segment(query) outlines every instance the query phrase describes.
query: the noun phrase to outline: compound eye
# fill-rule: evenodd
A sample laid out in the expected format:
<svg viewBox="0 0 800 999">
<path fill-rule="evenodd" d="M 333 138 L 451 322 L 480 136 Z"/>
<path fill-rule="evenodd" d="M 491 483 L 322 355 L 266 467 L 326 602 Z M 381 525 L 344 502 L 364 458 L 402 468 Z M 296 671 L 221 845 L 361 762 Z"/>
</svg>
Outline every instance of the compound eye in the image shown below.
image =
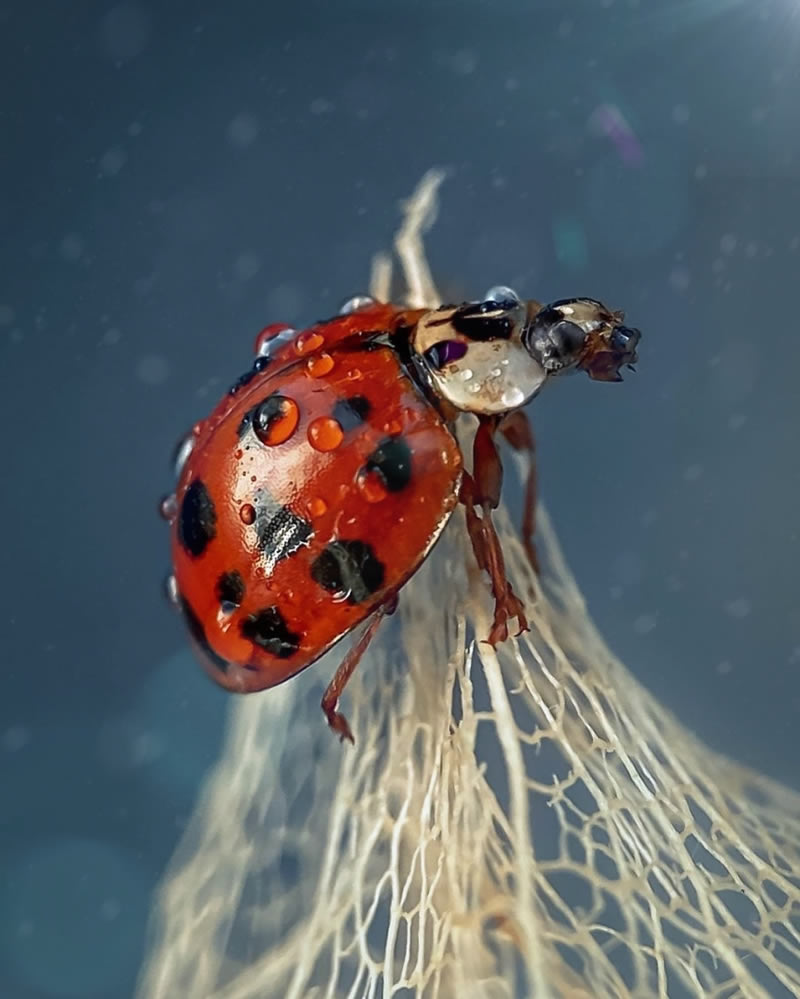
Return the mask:
<svg viewBox="0 0 800 999">
<path fill-rule="evenodd" d="M 573 365 L 577 360 L 585 344 L 586 332 L 580 325 L 565 318 L 562 311 L 551 305 L 541 310 L 524 336 L 524 340 L 528 350 L 548 373 L 555 373 Z"/>
<path fill-rule="evenodd" d="M 548 335 L 549 343 L 549 356 L 553 362 L 557 362 L 561 365 L 570 363 L 583 348 L 585 341 L 585 332 L 576 324 L 568 320 L 562 320 L 551 328 Z"/>
</svg>

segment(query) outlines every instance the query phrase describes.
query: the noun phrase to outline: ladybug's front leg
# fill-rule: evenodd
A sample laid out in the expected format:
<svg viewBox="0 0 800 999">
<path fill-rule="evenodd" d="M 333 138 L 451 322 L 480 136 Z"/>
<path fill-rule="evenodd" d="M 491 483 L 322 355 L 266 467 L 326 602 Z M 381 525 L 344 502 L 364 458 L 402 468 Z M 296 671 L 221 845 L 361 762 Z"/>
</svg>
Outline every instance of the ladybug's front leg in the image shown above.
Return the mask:
<svg viewBox="0 0 800 999">
<path fill-rule="evenodd" d="M 361 636 L 342 661 L 323 695 L 321 706 L 331 729 L 339 735 L 342 741 L 346 739 L 353 743 L 355 742 L 352 732 L 345 716 L 337 711 L 339 699 L 347 683 L 377 631 L 384 616 L 392 614 L 397 606 L 397 598 L 395 594 L 385 603 L 376 609 Z"/>
<path fill-rule="evenodd" d="M 534 437 L 528 416 L 523 410 L 516 410 L 503 418 L 499 425 L 499 429 L 512 448 L 524 454 L 528 464 L 526 480 L 521 533 L 524 547 L 532 567 L 538 576 L 540 573 L 540 566 L 535 544 L 533 539 L 535 531 L 537 498 L 537 474 Z"/>
<path fill-rule="evenodd" d="M 494 621 L 487 640 L 494 646 L 508 638 L 507 620 L 516 616 L 520 634 L 528 629 L 523 604 L 516 595 L 506 573 L 501 544 L 492 520 L 491 512 L 499 503 L 502 480 L 502 465 L 493 437 L 497 423 L 492 417 L 480 420 L 474 443 L 473 458 L 473 475 L 464 472 L 459 498 L 465 507 L 467 528 L 478 566 L 489 573 L 495 604 Z"/>
</svg>

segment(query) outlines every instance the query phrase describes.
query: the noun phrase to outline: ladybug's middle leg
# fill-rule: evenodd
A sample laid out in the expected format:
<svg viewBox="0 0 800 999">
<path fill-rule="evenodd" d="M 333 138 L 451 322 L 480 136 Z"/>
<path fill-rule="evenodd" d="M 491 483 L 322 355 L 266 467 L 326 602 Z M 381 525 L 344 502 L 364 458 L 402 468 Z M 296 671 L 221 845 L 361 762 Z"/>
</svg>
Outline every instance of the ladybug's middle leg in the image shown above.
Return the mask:
<svg viewBox="0 0 800 999">
<path fill-rule="evenodd" d="M 527 461 L 528 469 L 526 478 L 522 525 L 521 530 L 523 544 L 531 565 L 538 576 L 540 572 L 540 565 L 534 539 L 536 520 L 537 492 L 537 473 L 534 436 L 528 416 L 523 410 L 516 410 L 503 418 L 499 425 L 499 429 L 513 449 L 523 453 Z"/>
<path fill-rule="evenodd" d="M 459 497 L 465 507 L 467 528 L 478 566 L 488 572 L 495 601 L 494 621 L 488 638 L 489 644 L 496 645 L 508 637 L 507 620 L 516 616 L 520 633 L 528 629 L 524 608 L 507 577 L 501 544 L 492 520 L 491 514 L 499 502 L 502 479 L 502 465 L 493 437 L 497 422 L 490 418 L 480 420 L 474 443 L 473 460 L 473 474 L 464 473 Z"/>
<path fill-rule="evenodd" d="M 370 643 L 374 637 L 384 617 L 394 612 L 397 606 L 397 598 L 395 594 L 389 600 L 374 611 L 364 631 L 342 661 L 324 693 L 321 703 L 322 709 L 332 730 L 337 733 L 342 741 L 346 739 L 353 743 L 355 742 L 352 732 L 345 716 L 337 711 L 339 699 L 345 687 Z"/>
</svg>

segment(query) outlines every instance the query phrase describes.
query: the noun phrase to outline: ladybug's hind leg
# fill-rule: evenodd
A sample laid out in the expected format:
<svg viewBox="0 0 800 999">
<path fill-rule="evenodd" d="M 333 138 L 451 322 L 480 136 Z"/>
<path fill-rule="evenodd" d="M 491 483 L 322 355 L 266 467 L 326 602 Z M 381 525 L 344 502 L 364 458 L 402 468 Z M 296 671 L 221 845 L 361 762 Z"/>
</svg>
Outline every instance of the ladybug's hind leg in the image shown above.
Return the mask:
<svg viewBox="0 0 800 999">
<path fill-rule="evenodd" d="M 493 418 L 481 419 L 475 438 L 473 456 L 473 474 L 464 473 L 460 491 L 460 499 L 465 508 L 467 528 L 478 566 L 489 574 L 495 603 L 494 620 L 488 639 L 489 644 L 496 645 L 508 637 L 507 619 L 516 617 L 520 633 L 528 629 L 524 608 L 507 577 L 502 549 L 491 515 L 499 502 L 502 480 L 502 463 L 493 437 L 497 424 Z"/>
<path fill-rule="evenodd" d="M 536 520 L 537 492 L 537 473 L 534 436 L 528 416 L 523 410 L 517 410 L 502 419 L 498 427 L 512 448 L 524 454 L 528 465 L 526 480 L 521 532 L 523 544 L 531 565 L 538 576 L 540 572 L 540 565 L 534 539 Z"/>
<path fill-rule="evenodd" d="M 337 711 L 340 696 L 366 650 L 376 633 L 384 616 L 393 613 L 397 605 L 397 597 L 393 596 L 390 600 L 376 609 L 359 639 L 351 648 L 337 669 L 335 674 L 325 691 L 321 703 L 322 709 L 332 730 L 337 733 L 342 741 L 346 739 L 353 743 L 355 742 L 351 729 L 345 716 Z"/>
</svg>

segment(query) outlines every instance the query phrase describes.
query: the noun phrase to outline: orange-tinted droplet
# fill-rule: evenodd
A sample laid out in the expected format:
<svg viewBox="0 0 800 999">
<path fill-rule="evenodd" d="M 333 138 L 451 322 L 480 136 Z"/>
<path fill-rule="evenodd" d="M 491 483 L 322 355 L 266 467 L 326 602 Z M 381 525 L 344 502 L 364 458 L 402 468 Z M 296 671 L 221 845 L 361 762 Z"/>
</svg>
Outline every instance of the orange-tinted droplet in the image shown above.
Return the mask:
<svg viewBox="0 0 800 999">
<path fill-rule="evenodd" d="M 235 459 L 240 461 L 243 456 L 243 452 L 244 453 L 242 449 L 237 449 L 235 452 Z"/>
<path fill-rule="evenodd" d="M 301 333 L 297 338 L 295 342 L 295 349 L 298 355 L 302 355 L 307 354 L 321 347 L 324 342 L 324 337 L 318 332 L 311 331 L 309 332 Z"/>
<path fill-rule="evenodd" d="M 277 337 L 286 331 L 292 329 L 289 325 L 282 323 L 275 323 L 267 326 L 260 331 L 255 340 L 254 349 L 256 355 L 265 355 L 268 351 L 268 344 Z"/>
<path fill-rule="evenodd" d="M 256 435 L 263 444 L 270 446 L 276 446 L 282 444 L 288 440 L 296 430 L 299 420 L 299 407 L 294 400 L 274 392 L 258 406 L 253 415 L 252 422 Z"/>
<path fill-rule="evenodd" d="M 330 417 L 321 417 L 312 421 L 308 428 L 308 440 L 312 447 L 321 452 L 328 452 L 336 449 L 343 441 L 343 432 L 339 422 Z"/>
<path fill-rule="evenodd" d="M 335 365 L 334 359 L 326 351 L 308 358 L 307 369 L 310 375 L 316 378 L 323 377 L 332 371 Z"/>
<path fill-rule="evenodd" d="M 323 516 L 328 511 L 328 504 L 321 497 L 315 497 L 307 502 L 307 510 L 310 516 L 315 518 Z"/>
<path fill-rule="evenodd" d="M 394 419 L 384 424 L 383 428 L 383 432 L 391 436 L 396 436 L 402 433 L 403 427 L 402 423 L 398 420 Z"/>
<path fill-rule="evenodd" d="M 358 474 L 356 481 L 357 486 L 362 496 L 370 503 L 378 503 L 385 499 L 387 495 L 387 489 L 383 478 L 376 469 L 370 469 L 362 468 Z"/>
<path fill-rule="evenodd" d="M 357 368 L 354 368 L 349 370 L 346 374 L 346 379 L 350 381 L 359 381 L 363 378 L 363 374 L 361 370 Z"/>
<path fill-rule="evenodd" d="M 256 512 L 254 506 L 248 503 L 242 505 L 239 511 L 240 518 L 244 524 L 249 525 L 253 524 L 256 518 Z"/>
</svg>

